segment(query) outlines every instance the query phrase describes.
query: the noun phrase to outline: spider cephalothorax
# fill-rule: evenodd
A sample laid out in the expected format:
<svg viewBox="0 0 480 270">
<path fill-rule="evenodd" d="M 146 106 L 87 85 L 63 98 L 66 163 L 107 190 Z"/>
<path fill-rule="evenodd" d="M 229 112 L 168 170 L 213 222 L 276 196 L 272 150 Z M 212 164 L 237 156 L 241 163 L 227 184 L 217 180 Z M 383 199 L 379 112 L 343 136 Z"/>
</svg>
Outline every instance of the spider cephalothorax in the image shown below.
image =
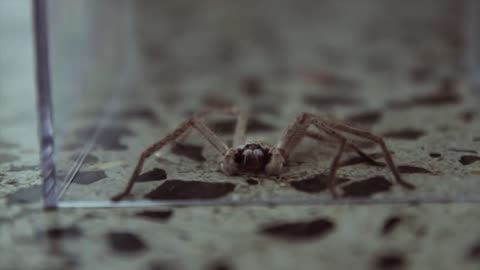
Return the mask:
<svg viewBox="0 0 480 270">
<path fill-rule="evenodd" d="M 220 162 L 220 168 L 223 173 L 230 176 L 245 173 L 264 173 L 273 176 L 280 176 L 286 160 L 283 152 L 280 148 L 274 147 L 260 143 L 248 143 L 240 146 L 228 149 L 223 156 Z"/>
<path fill-rule="evenodd" d="M 162 139 L 148 148 L 142 153 L 129 181 L 123 191 L 111 198 L 115 200 L 119 200 L 128 194 L 132 188 L 143 167 L 144 161 L 167 144 L 184 138 L 191 130 L 196 129 L 216 150 L 221 155 L 220 168 L 225 175 L 237 175 L 243 173 L 263 173 L 273 176 L 280 176 L 284 166 L 292 152 L 298 145 L 303 137 L 307 136 L 320 141 L 332 140 L 340 145 L 330 166 L 330 170 L 327 181 L 328 186 L 333 195 L 337 195 L 335 188 L 336 171 L 340 166 L 340 160 L 346 148 L 353 150 L 368 162 L 378 166 L 383 166 L 384 164 L 376 161 L 366 154 L 353 143 L 347 139 L 346 135 L 356 136 L 373 142 L 380 146 L 387 164 L 393 175 L 396 182 L 406 188 L 413 189 L 412 185 L 402 179 L 382 138 L 371 133 L 321 116 L 309 113 L 301 113 L 293 124 L 289 126 L 280 141 L 274 147 L 258 143 L 245 143 L 245 136 L 247 117 L 245 113 L 235 108 L 209 110 L 196 114 L 190 119 L 180 124 L 177 128 Z M 238 116 L 233 139 L 233 146 L 230 147 L 201 120 L 211 112 L 220 112 Z M 317 132 L 310 131 L 309 127 L 316 128 Z"/>
<path fill-rule="evenodd" d="M 270 147 L 266 146 L 256 143 L 250 143 L 239 147 L 236 149 L 236 153 L 234 157 L 235 162 L 240 170 L 248 172 L 255 172 L 264 171 L 265 167 L 271 158 Z"/>
</svg>

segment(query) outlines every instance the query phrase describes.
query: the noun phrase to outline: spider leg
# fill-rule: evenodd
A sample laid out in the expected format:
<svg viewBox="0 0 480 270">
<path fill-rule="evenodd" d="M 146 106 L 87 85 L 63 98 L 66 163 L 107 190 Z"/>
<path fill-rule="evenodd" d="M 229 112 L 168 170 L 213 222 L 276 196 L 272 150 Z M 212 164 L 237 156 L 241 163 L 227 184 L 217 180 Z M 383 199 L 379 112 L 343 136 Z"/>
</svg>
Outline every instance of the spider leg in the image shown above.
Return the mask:
<svg viewBox="0 0 480 270">
<path fill-rule="evenodd" d="M 336 182 L 336 173 L 339 166 L 339 162 L 347 144 L 347 139 L 342 135 L 338 133 L 333 130 L 318 126 L 316 127 L 323 131 L 327 134 L 333 137 L 339 141 L 340 145 L 334 158 L 331 163 L 328 177 L 327 182 L 328 187 L 334 197 L 338 197 L 338 195 L 335 188 Z"/>
<path fill-rule="evenodd" d="M 288 127 L 283 137 L 277 145 L 277 148 L 281 149 L 286 159 L 288 159 L 288 157 L 304 136 L 309 136 L 313 134 L 306 129 L 313 123 L 317 128 L 340 141 L 341 144 L 335 157 L 330 167 L 329 184 L 329 188 L 336 197 L 336 193 L 334 189 L 335 183 L 335 175 L 338 168 L 339 161 L 346 146 L 349 147 L 356 151 L 361 156 L 365 158 L 373 164 L 378 165 L 382 164 L 372 159 L 357 147 L 348 141 L 341 133 L 342 132 L 372 141 L 379 144 L 384 154 L 385 159 L 389 168 L 392 172 L 396 182 L 406 188 L 413 189 L 416 187 L 401 178 L 397 168 L 396 167 L 383 139 L 369 132 L 348 126 L 320 116 L 308 113 L 301 113 L 297 118 L 293 124 Z M 312 135 L 318 139 L 323 139 L 322 135 Z"/>
<path fill-rule="evenodd" d="M 327 127 L 317 125 L 308 114 L 304 113 L 298 116 L 295 122 L 289 126 L 281 140 L 277 145 L 277 148 L 281 149 L 286 159 L 305 136 L 310 136 L 317 140 L 326 140 L 320 134 L 311 132 L 308 131 L 309 126 L 313 124 L 319 129 L 328 135 L 339 141 L 340 145 L 334 158 L 332 161 L 327 182 L 328 187 L 334 197 L 337 197 L 338 195 L 335 189 L 336 172 L 343 153 L 347 146 L 359 151 L 363 155 L 371 159 L 368 155 L 364 154 L 362 151 L 352 144 L 348 143 L 348 140 L 341 134 Z"/>
<path fill-rule="evenodd" d="M 232 147 L 235 147 L 244 144 L 246 139 L 245 138 L 247 124 L 248 120 L 248 116 L 246 112 L 235 107 L 227 107 L 225 108 L 214 108 L 206 109 L 195 114 L 194 113 L 194 117 L 198 119 L 203 119 L 214 113 L 220 113 L 235 116 L 237 119 L 233 137 Z M 191 129 L 180 136 L 175 142 L 183 142 L 190 133 Z"/>
<path fill-rule="evenodd" d="M 358 147 L 353 143 L 347 140 L 346 145 L 347 148 L 349 148 L 354 151 L 367 162 L 372 165 L 381 167 L 385 166 L 385 164 L 381 162 L 377 161 L 364 152 Z M 316 132 L 309 131 L 307 130 L 305 135 L 313 139 L 320 141 L 326 141 L 327 139 L 323 137 L 323 136 Z"/>
<path fill-rule="evenodd" d="M 414 189 L 415 186 L 407 182 L 402 179 L 398 170 L 394 163 L 393 159 L 383 139 L 383 138 L 373 134 L 370 132 L 355 128 L 345 124 L 324 119 L 319 116 L 315 115 L 310 115 L 313 121 L 317 126 L 321 126 L 336 130 L 337 131 L 342 132 L 372 141 L 378 144 L 381 148 L 388 166 L 392 173 L 396 182 L 404 187 L 408 189 Z"/>
<path fill-rule="evenodd" d="M 302 113 L 296 118 L 295 122 L 288 127 L 276 147 L 282 150 L 285 160 L 288 160 L 289 156 L 295 148 L 301 141 L 305 135 L 307 130 L 311 123 L 311 120 L 308 114 Z"/>
<path fill-rule="evenodd" d="M 320 125 L 315 122 L 313 122 L 316 127 L 328 135 L 336 139 L 340 142 L 340 146 L 335 157 L 334 158 L 330 166 L 329 175 L 327 180 L 327 184 L 329 189 L 335 198 L 338 196 L 335 189 L 336 183 L 336 173 L 340 165 L 340 160 L 343 153 L 346 147 L 349 147 L 358 152 L 357 153 L 368 161 L 378 166 L 379 164 L 383 166 L 384 164 L 376 161 L 363 152 L 357 147 L 353 144 L 348 142 L 348 139 L 343 135 L 337 131 L 328 127 Z M 307 136 L 314 135 L 317 140 L 319 138 L 325 140 L 320 134 L 311 132 L 307 132 Z"/>
<path fill-rule="evenodd" d="M 226 153 L 229 149 L 225 143 L 210 129 L 200 120 L 194 117 L 179 125 L 174 131 L 168 134 L 162 139 L 149 147 L 143 151 L 136 165 L 128 182 L 123 191 L 113 196 L 112 196 L 111 200 L 116 201 L 120 200 L 129 194 L 135 182 L 143 167 L 145 160 L 152 156 L 156 152 L 169 143 L 173 142 L 186 132 L 188 132 L 193 128 L 197 130 L 220 154 Z"/>
<path fill-rule="evenodd" d="M 246 135 L 245 137 L 248 120 L 248 116 L 246 112 L 242 111 L 238 111 L 237 116 L 237 121 L 234 133 L 232 147 L 237 147 L 244 144 L 246 141 Z"/>
<path fill-rule="evenodd" d="M 325 141 L 326 139 L 321 135 L 317 133 L 312 132 L 308 130 L 309 126 L 313 123 L 311 115 L 305 113 L 301 113 L 297 118 L 293 124 L 288 127 L 285 133 L 280 141 L 277 145 L 277 148 L 283 149 L 286 158 L 292 153 L 296 146 L 300 143 L 302 139 L 306 136 L 310 137 L 319 141 Z M 379 166 L 382 164 L 374 160 L 352 143 L 348 141 L 346 143 L 346 147 L 350 148 L 356 152 L 362 157 L 366 159 L 370 163 Z"/>
</svg>

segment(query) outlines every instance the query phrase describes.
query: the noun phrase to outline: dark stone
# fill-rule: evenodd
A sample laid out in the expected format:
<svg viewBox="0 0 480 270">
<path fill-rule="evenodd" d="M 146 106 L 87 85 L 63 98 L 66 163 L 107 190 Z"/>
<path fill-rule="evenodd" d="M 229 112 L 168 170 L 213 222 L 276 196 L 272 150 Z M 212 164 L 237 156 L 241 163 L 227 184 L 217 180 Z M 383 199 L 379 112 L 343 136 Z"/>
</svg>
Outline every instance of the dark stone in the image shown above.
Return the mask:
<svg viewBox="0 0 480 270">
<path fill-rule="evenodd" d="M 438 91 L 431 94 L 426 95 L 416 96 L 407 101 L 401 102 L 390 102 L 389 104 L 392 108 L 399 109 L 409 109 L 415 107 L 434 107 L 446 105 L 454 105 L 460 103 L 462 99 L 462 97 L 454 91 L 454 81 L 449 79 L 441 81 Z"/>
<path fill-rule="evenodd" d="M 134 215 L 136 216 L 152 220 L 159 221 L 165 221 L 171 218 L 173 214 L 173 211 L 169 209 L 170 210 L 147 210 L 140 212 L 138 212 Z"/>
<path fill-rule="evenodd" d="M 247 179 L 246 181 L 248 185 L 257 185 L 260 183 L 256 180 L 252 179 Z"/>
<path fill-rule="evenodd" d="M 306 95 L 304 98 L 304 103 L 310 105 L 315 106 L 319 108 L 327 108 L 337 106 L 355 106 L 361 103 L 361 101 L 357 99 L 350 96 L 330 96 L 310 95 Z"/>
<path fill-rule="evenodd" d="M 216 199 L 224 196 L 230 193 L 235 189 L 235 185 L 231 183 L 212 183 L 200 181 L 169 180 L 147 194 L 145 198 L 153 200 L 178 200 L 201 199 Z"/>
<path fill-rule="evenodd" d="M 442 156 L 440 153 L 437 153 L 433 152 L 429 154 L 430 156 L 430 157 L 434 158 L 438 158 Z"/>
<path fill-rule="evenodd" d="M 211 122 L 209 122 L 209 125 L 215 133 L 223 135 L 233 134 L 236 124 L 236 119 L 226 120 Z M 275 127 L 256 118 L 249 118 L 247 126 L 247 132 L 267 132 L 276 130 L 276 127 Z"/>
<path fill-rule="evenodd" d="M 167 178 L 167 174 L 165 170 L 158 168 L 154 168 L 153 170 L 146 172 L 138 176 L 136 180 L 138 182 L 143 182 L 158 181 L 163 180 Z"/>
<path fill-rule="evenodd" d="M 402 218 L 398 216 L 392 216 L 385 220 L 385 221 L 382 227 L 381 232 L 382 235 L 387 235 L 391 233 L 402 221 Z"/>
<path fill-rule="evenodd" d="M 130 254 L 135 254 L 143 252 L 147 250 L 148 248 L 144 241 L 136 235 L 132 233 L 128 232 L 109 232 L 106 236 L 108 243 L 110 247 L 114 252 L 119 253 L 123 255 Z"/>
<path fill-rule="evenodd" d="M 86 164 L 95 164 L 95 163 L 99 162 L 99 160 L 96 156 L 89 154 L 88 153 L 85 157 L 84 162 Z"/>
<path fill-rule="evenodd" d="M 0 153 L 0 164 L 7 163 L 8 163 L 19 160 L 19 157 L 15 155 L 6 153 Z"/>
<path fill-rule="evenodd" d="M 171 152 L 177 155 L 186 157 L 190 159 L 198 162 L 202 162 L 206 161 L 206 158 L 202 155 L 203 150 L 203 146 L 192 145 L 192 144 L 175 143 L 172 149 L 171 148 Z"/>
<path fill-rule="evenodd" d="M 374 142 L 370 141 L 357 141 L 359 142 L 355 142 L 356 146 L 360 148 L 360 149 L 364 149 L 373 148 L 377 146 L 378 144 Z"/>
<path fill-rule="evenodd" d="M 460 160 L 459 160 L 462 165 L 468 165 L 475 162 L 480 160 L 480 158 L 479 156 L 467 155 L 463 155 L 465 156 L 461 156 Z"/>
<path fill-rule="evenodd" d="M 52 240 L 73 239 L 79 238 L 83 235 L 83 231 L 78 227 L 74 225 L 73 226 L 67 227 L 53 227 L 49 228 L 46 232 L 40 234 L 43 236 L 45 236 Z"/>
<path fill-rule="evenodd" d="M 224 261 L 216 261 L 212 263 L 208 269 L 213 270 L 230 270 L 232 269 L 228 263 Z"/>
<path fill-rule="evenodd" d="M 371 162 L 367 159 L 361 156 L 355 156 L 353 157 L 341 162 L 339 165 L 341 167 L 350 166 L 359 164 L 363 163 L 367 163 L 371 165 L 377 166 L 381 166 L 382 167 L 386 165 L 380 162 L 379 162 L 376 164 L 371 164 Z M 375 153 L 367 155 L 371 158 L 375 160 L 381 157 L 383 157 L 383 153 Z"/>
<path fill-rule="evenodd" d="M 318 238 L 325 235 L 330 232 L 335 228 L 335 224 L 328 219 L 324 218 L 320 218 L 311 221 L 299 222 L 284 223 L 276 224 L 265 226 L 260 229 L 260 233 L 270 236 L 290 240 L 305 240 Z"/>
<path fill-rule="evenodd" d="M 392 185 L 389 181 L 382 176 L 375 176 L 370 178 L 352 183 L 341 188 L 344 190 L 344 197 L 368 197 L 374 194 L 384 192 L 390 190 Z"/>
<path fill-rule="evenodd" d="M 133 136 L 135 133 L 131 129 L 124 127 L 109 127 L 101 130 L 101 131 L 97 139 L 97 144 L 101 147 L 106 150 L 125 150 L 129 147 L 121 143 L 121 139 L 125 136 Z"/>
<path fill-rule="evenodd" d="M 390 131 L 383 133 L 383 136 L 387 138 L 401 139 L 408 140 L 416 140 L 425 135 L 425 131 L 418 129 L 411 128 L 407 128 L 405 129 Z"/>
<path fill-rule="evenodd" d="M 453 93 L 456 91 L 457 81 L 455 78 L 451 77 L 444 77 L 439 81 L 438 88 L 438 92 L 441 93 Z"/>
<path fill-rule="evenodd" d="M 431 171 L 424 168 L 415 166 L 407 165 L 401 165 L 397 167 L 399 172 L 401 173 L 410 174 L 429 174 L 433 173 Z"/>
<path fill-rule="evenodd" d="M 290 185 L 295 189 L 299 191 L 310 193 L 318 193 L 323 191 L 327 189 L 327 183 L 326 183 L 328 176 L 323 174 L 319 174 L 308 178 L 297 181 L 291 182 Z M 350 179 L 337 177 L 336 179 L 336 183 L 337 185 L 350 181 Z"/>
<path fill-rule="evenodd" d="M 1 140 L 0 141 L 0 149 L 10 149 L 17 148 L 18 146 L 18 144 L 11 143 Z"/>
<path fill-rule="evenodd" d="M 98 162 L 100 160 L 97 157 L 90 154 L 88 154 L 85 156 L 84 163 L 87 164 L 94 164 Z M 72 161 L 76 161 L 79 155 L 77 154 L 71 155 L 69 159 Z"/>
<path fill-rule="evenodd" d="M 35 185 L 28 187 L 19 189 L 14 193 L 7 196 L 7 201 L 9 204 L 14 203 L 31 203 L 36 202 L 41 200 L 42 196 L 42 186 L 40 185 Z"/>
<path fill-rule="evenodd" d="M 6 171 L 11 172 L 17 172 L 28 171 L 32 171 L 39 170 L 38 166 L 37 165 L 25 166 L 27 165 L 15 166 L 13 165 Z"/>
<path fill-rule="evenodd" d="M 433 67 L 429 66 L 417 66 L 411 70 L 411 80 L 416 83 L 421 83 L 426 81 L 432 78 L 433 72 Z"/>
<path fill-rule="evenodd" d="M 62 150 L 68 151 L 72 151 L 81 149 L 83 145 L 82 143 L 78 142 L 70 142 L 72 143 L 68 143 L 61 146 Z"/>
<path fill-rule="evenodd" d="M 250 97 L 255 97 L 259 96 L 264 92 L 261 79 L 256 77 L 250 77 L 244 79 L 242 89 L 245 94 Z"/>
<path fill-rule="evenodd" d="M 203 101 L 204 106 L 208 108 L 222 108 L 231 107 L 235 104 L 232 101 L 224 97 L 221 97 L 217 95 L 209 95 L 204 98 Z"/>
<path fill-rule="evenodd" d="M 247 127 L 247 132 L 257 133 L 258 132 L 264 132 L 275 131 L 276 129 L 276 127 L 268 123 L 267 123 L 255 118 L 251 118 L 248 120 Z"/>
<path fill-rule="evenodd" d="M 377 123 L 381 120 L 382 116 L 382 112 L 380 111 L 367 111 L 365 112 L 360 113 L 353 115 L 352 115 L 346 118 L 346 121 L 354 125 L 373 125 Z"/>
<path fill-rule="evenodd" d="M 155 113 L 155 112 L 148 108 L 130 108 L 130 109 L 116 113 L 115 117 L 122 120 L 144 120 L 148 122 L 152 125 L 156 125 L 160 122 L 159 121 Z"/>
<path fill-rule="evenodd" d="M 476 112 L 472 111 L 465 111 L 460 113 L 460 119 L 465 123 L 471 123 L 476 115 Z"/>
<path fill-rule="evenodd" d="M 475 244 L 470 248 L 470 250 L 468 256 L 471 259 L 480 261 L 480 242 L 479 242 Z"/>
<path fill-rule="evenodd" d="M 150 270 L 172 270 L 177 269 L 179 268 L 175 267 L 173 263 L 169 261 L 163 261 L 155 260 L 157 261 L 150 262 L 147 269 Z"/>
<path fill-rule="evenodd" d="M 64 267 L 59 269 L 76 269 L 80 264 L 80 259 L 77 255 L 77 254 L 70 252 L 62 251 L 63 254 L 61 254 L 62 260 L 63 258 L 62 267 Z"/>
<path fill-rule="evenodd" d="M 326 72 L 311 72 L 306 75 L 308 79 L 325 87 L 325 89 L 330 90 L 335 92 L 342 91 L 351 91 L 359 88 L 359 82 L 349 78 L 343 77 L 339 75 Z"/>
<path fill-rule="evenodd" d="M 107 178 L 107 176 L 104 171 L 96 170 L 92 170 L 94 171 L 84 171 L 78 172 L 75 176 L 73 180 L 73 183 L 81 185 L 88 185 L 103 179 Z M 64 176 L 59 176 L 60 180 L 64 178 Z"/>
<path fill-rule="evenodd" d="M 128 146 L 121 143 L 121 139 L 125 136 L 132 136 L 136 134 L 130 129 L 126 127 L 110 126 L 112 127 L 106 127 L 101 129 L 98 135 L 95 146 L 99 147 L 105 150 L 110 150 L 115 151 L 124 150 L 128 149 Z M 77 130 L 77 136 L 84 139 L 88 138 L 93 135 L 93 130 L 89 128 L 84 129 Z"/>
<path fill-rule="evenodd" d="M 385 254 L 380 256 L 376 259 L 375 264 L 376 269 L 386 270 L 395 269 L 399 269 L 405 266 L 405 260 L 402 255 L 396 254 Z"/>
</svg>

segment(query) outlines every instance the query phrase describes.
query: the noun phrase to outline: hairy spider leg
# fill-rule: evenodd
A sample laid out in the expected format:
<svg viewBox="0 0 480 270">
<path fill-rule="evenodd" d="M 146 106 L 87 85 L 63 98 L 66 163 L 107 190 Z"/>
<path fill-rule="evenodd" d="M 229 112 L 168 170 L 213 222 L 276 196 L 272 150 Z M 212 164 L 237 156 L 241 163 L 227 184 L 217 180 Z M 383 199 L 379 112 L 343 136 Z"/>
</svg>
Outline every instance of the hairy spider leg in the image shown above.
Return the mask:
<svg viewBox="0 0 480 270">
<path fill-rule="evenodd" d="M 357 150 L 359 154 L 362 158 L 366 158 L 368 162 L 373 162 L 376 166 L 379 163 L 368 156 L 355 146 L 353 144 L 349 144 L 347 138 L 338 132 L 332 129 L 317 125 L 314 121 L 314 125 L 328 135 L 334 138 L 339 141 L 340 145 L 334 158 L 331 163 L 327 180 L 327 185 L 334 197 L 337 197 L 338 195 L 335 188 L 336 184 L 336 173 L 340 165 L 340 161 L 346 146 L 347 147 L 350 147 L 355 150 Z M 311 134 L 306 134 L 309 135 Z"/>
<path fill-rule="evenodd" d="M 143 151 L 130 178 L 127 183 L 124 190 L 116 195 L 112 196 L 111 200 L 116 201 L 120 200 L 129 194 L 135 182 L 143 167 L 145 160 L 166 145 L 173 142 L 183 134 L 187 132 L 193 128 L 197 130 L 219 153 L 223 155 L 229 150 L 228 146 L 210 129 L 200 120 L 195 117 L 193 117 L 186 121 L 181 124 L 172 132 L 168 134 L 163 138 Z"/>
<path fill-rule="evenodd" d="M 237 147 L 241 145 L 245 144 L 246 140 L 245 133 L 246 135 L 246 130 L 248 119 L 248 114 L 244 111 L 235 107 L 227 107 L 223 108 L 210 108 L 199 112 L 194 114 L 194 117 L 198 119 L 203 119 L 214 113 L 219 113 L 229 115 L 236 117 L 236 123 L 234 132 L 233 139 L 232 147 Z M 180 136 L 176 141 L 182 143 L 190 133 L 191 129 Z"/>
<path fill-rule="evenodd" d="M 340 146 L 331 164 L 328 182 L 329 188 L 333 195 L 336 196 L 337 194 L 334 188 L 335 182 L 335 176 L 339 165 L 339 161 L 346 146 L 348 146 L 348 141 L 340 132 L 346 133 L 375 142 L 375 143 L 379 144 L 384 154 L 385 159 L 389 168 L 392 172 L 396 182 L 406 188 L 413 189 L 413 185 L 407 182 L 402 179 L 382 138 L 371 133 L 323 118 L 317 115 L 309 113 L 301 113 L 297 118 L 293 124 L 289 126 L 281 140 L 276 146 L 284 151 L 286 159 L 291 154 L 294 149 L 299 143 L 304 136 L 311 135 L 307 130 L 310 125 L 315 125 L 318 129 L 335 138 L 340 142 Z M 367 161 L 372 159 L 351 143 L 350 145 L 357 153 L 363 157 L 368 157 Z M 379 164 L 375 160 L 374 163 Z"/>
<path fill-rule="evenodd" d="M 382 162 L 377 161 L 363 151 L 357 146 L 352 142 L 347 139 L 346 147 L 349 148 L 354 151 L 362 158 L 368 163 L 374 166 L 383 167 L 386 165 Z M 328 141 L 327 139 L 317 132 L 315 132 L 307 130 L 306 132 L 306 136 L 319 141 Z"/>
<path fill-rule="evenodd" d="M 313 121 L 321 125 L 328 127 L 337 131 L 345 133 L 362 138 L 372 141 L 380 146 L 387 164 L 393 175 L 396 182 L 405 188 L 410 189 L 415 189 L 415 186 L 413 184 L 409 183 L 402 179 L 398 170 L 394 163 L 393 158 L 388 149 L 383 138 L 379 136 L 372 134 L 371 132 L 352 127 L 348 125 L 341 123 L 323 119 L 320 117 L 312 114 Z"/>
</svg>

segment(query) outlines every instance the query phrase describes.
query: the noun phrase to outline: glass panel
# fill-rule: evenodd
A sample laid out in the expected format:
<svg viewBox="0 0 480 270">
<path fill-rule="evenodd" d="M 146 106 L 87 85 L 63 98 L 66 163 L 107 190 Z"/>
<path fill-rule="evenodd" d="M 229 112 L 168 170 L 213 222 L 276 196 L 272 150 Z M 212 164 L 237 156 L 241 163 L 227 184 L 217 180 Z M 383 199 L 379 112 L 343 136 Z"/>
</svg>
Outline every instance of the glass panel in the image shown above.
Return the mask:
<svg viewBox="0 0 480 270">
<path fill-rule="evenodd" d="M 91 151 L 101 127 L 110 116 L 115 102 L 115 96 L 122 96 L 122 89 L 126 88 L 136 72 L 126 72 L 137 66 L 131 58 L 136 54 L 129 47 L 129 40 L 135 43 L 135 38 L 129 39 L 125 35 L 132 34 L 127 30 L 131 23 L 127 23 L 132 9 L 128 9 L 129 1 L 66 1 L 52 0 L 46 2 L 48 6 L 48 18 L 52 79 L 52 102 L 54 110 L 54 122 L 56 137 L 55 161 L 57 169 L 57 196 L 62 197 L 70 185 L 74 177 L 82 176 L 77 171 L 89 161 L 87 154 Z"/>
<path fill-rule="evenodd" d="M 356 1 L 271 0 L 257 1 L 63 1 L 51 1 L 50 14 L 55 128 L 57 132 L 57 160 L 62 206 L 114 206 L 178 203 L 259 203 L 336 203 L 325 183 L 338 148 L 338 138 L 321 123 L 323 141 L 304 139 L 289 156 L 280 179 L 256 172 L 227 177 L 219 169 L 217 150 L 196 131 L 154 154 L 146 161 L 128 200 L 120 204 L 110 204 L 109 198 L 123 189 L 143 151 L 165 136 L 194 113 L 206 108 L 236 106 L 250 113 L 247 135 L 249 143 L 260 140 L 274 147 L 299 114 L 303 111 L 321 115 L 318 121 L 325 123 L 334 119 L 383 137 L 402 178 L 416 187 L 411 189 L 396 183 L 384 159 L 388 154 L 366 136 L 330 125 L 328 127 L 346 136 L 348 141 L 337 172 L 337 191 L 342 199 L 369 202 L 394 202 L 428 200 L 478 200 L 478 132 L 476 100 L 468 90 L 462 74 L 462 7 L 455 1 L 386 1 L 382 0 Z M 236 119 L 214 112 L 205 122 L 230 147 Z M 255 167 L 253 156 L 245 162 L 239 153 L 236 160 L 237 166 Z M 356 145 L 378 163 L 370 164 L 351 145 Z M 310 127 L 309 132 L 318 132 L 318 128 Z M 69 175 L 75 176 L 71 185 Z"/>
<path fill-rule="evenodd" d="M 40 179 L 38 172 L 39 166 L 39 148 L 36 130 L 36 117 L 34 77 L 32 61 L 33 57 L 32 52 L 32 32 L 31 9 L 29 1 L 0 1 L 0 197 L 7 195 L 6 203 L 40 202 L 42 197 Z"/>
</svg>

